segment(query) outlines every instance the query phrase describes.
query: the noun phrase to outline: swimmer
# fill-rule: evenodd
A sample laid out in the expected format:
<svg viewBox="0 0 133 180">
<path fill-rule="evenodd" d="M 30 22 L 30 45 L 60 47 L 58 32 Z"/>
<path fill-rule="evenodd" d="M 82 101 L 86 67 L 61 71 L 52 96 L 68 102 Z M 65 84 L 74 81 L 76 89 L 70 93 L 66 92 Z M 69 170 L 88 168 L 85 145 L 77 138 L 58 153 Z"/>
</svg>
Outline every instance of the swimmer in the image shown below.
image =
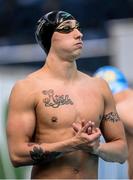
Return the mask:
<svg viewBox="0 0 133 180">
<path fill-rule="evenodd" d="M 127 147 L 123 125 L 117 113 L 111 92 L 106 82 L 97 78 L 93 78 L 81 72 L 77 69 L 76 60 L 80 56 L 83 46 L 82 34 L 80 30 L 79 22 L 69 13 L 62 11 L 52 11 L 41 17 L 37 24 L 36 35 L 36 39 L 38 43 L 43 49 L 47 55 L 44 65 L 38 70 L 30 74 L 25 79 L 17 81 L 12 90 L 9 101 L 7 128 L 7 136 L 9 152 L 12 164 L 16 167 L 33 165 L 31 176 L 32 179 L 97 179 L 98 175 L 98 159 L 100 157 L 107 161 L 123 163 L 127 158 Z M 101 133 L 103 133 L 108 143 L 100 144 L 99 140 Z"/>
</svg>

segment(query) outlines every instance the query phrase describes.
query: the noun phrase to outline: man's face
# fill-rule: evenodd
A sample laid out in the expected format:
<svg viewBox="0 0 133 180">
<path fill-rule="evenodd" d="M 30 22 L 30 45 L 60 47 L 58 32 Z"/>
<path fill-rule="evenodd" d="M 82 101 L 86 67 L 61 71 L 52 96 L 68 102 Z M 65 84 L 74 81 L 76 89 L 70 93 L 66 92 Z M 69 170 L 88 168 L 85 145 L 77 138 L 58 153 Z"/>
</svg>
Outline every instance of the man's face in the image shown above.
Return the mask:
<svg viewBox="0 0 133 180">
<path fill-rule="evenodd" d="M 54 51 L 55 49 L 57 53 L 63 53 L 65 55 L 71 55 L 76 58 L 80 55 L 81 51 L 83 46 L 82 37 L 83 36 L 79 29 L 79 23 L 75 20 L 67 20 L 63 22 L 56 28 L 54 33 L 53 34 L 51 42 L 52 48 L 54 48 Z"/>
</svg>

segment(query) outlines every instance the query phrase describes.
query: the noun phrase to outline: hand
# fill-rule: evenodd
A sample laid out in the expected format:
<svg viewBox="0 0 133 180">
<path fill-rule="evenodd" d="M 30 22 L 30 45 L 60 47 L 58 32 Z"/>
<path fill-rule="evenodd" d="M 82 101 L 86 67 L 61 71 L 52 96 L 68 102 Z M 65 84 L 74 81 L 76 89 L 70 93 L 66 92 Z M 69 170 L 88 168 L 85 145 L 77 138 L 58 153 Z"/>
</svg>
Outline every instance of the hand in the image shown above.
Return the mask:
<svg viewBox="0 0 133 180">
<path fill-rule="evenodd" d="M 85 126 L 85 124 L 86 124 L 84 120 L 76 122 L 75 121 L 72 125 L 75 132 L 78 132 L 81 128 Z M 95 127 L 95 123 L 91 121 L 89 121 L 87 122 L 88 126 L 88 130 L 87 128 L 86 132 L 88 135 L 94 132 Z"/>
<path fill-rule="evenodd" d="M 100 129 L 95 127 L 95 123 L 91 121 L 88 121 L 86 124 L 84 120 L 81 120 L 83 121 L 73 123 L 73 125 L 72 125 L 74 130 L 76 134 L 76 135 L 80 137 L 80 141 L 82 139 L 83 141 L 84 142 L 78 145 L 77 146 L 78 149 L 83 150 L 87 152 L 90 152 L 94 154 L 97 154 L 99 145 L 100 143 L 100 139 L 101 133 Z M 84 136 L 84 140 L 83 138 Z"/>
</svg>

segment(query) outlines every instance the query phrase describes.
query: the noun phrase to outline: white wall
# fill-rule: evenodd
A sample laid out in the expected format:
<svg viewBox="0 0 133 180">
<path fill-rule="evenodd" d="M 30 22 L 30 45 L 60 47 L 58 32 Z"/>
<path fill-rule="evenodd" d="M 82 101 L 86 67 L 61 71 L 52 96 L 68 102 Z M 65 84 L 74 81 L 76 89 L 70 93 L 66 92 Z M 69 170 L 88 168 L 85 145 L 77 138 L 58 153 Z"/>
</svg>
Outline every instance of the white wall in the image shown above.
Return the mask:
<svg viewBox="0 0 133 180">
<path fill-rule="evenodd" d="M 126 76 L 130 83 L 131 82 L 133 85 L 133 19 L 126 19 L 124 20 L 119 20 L 111 21 L 109 24 L 109 29 L 108 27 L 110 38 L 110 53 L 112 56 L 112 64 L 115 65 L 121 69 Z"/>
</svg>

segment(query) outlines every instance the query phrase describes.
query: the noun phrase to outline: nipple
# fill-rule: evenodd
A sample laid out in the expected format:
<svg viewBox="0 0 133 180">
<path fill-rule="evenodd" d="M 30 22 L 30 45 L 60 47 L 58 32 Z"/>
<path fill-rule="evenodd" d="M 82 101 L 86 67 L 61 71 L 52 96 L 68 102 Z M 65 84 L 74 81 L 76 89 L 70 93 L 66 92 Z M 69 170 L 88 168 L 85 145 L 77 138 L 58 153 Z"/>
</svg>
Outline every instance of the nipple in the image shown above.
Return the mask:
<svg viewBox="0 0 133 180">
<path fill-rule="evenodd" d="M 51 119 L 52 122 L 56 123 L 57 121 L 57 117 L 53 116 Z"/>
</svg>

